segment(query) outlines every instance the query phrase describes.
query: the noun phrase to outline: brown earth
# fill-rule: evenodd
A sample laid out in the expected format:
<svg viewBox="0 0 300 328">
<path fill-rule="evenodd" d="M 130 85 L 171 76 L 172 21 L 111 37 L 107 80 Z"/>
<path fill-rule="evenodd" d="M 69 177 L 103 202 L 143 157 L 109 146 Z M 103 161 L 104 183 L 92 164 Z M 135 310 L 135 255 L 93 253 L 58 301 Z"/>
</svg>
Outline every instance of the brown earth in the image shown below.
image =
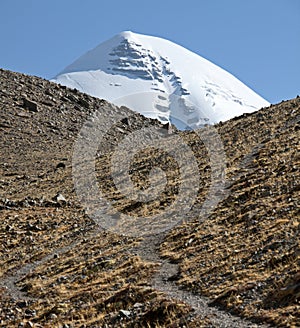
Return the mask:
<svg viewBox="0 0 300 328">
<path fill-rule="evenodd" d="M 201 206 L 207 195 L 211 170 L 205 147 L 198 135 L 192 132 L 175 132 L 194 152 L 200 174 L 200 188 L 196 202 L 190 212 L 183 217 L 172 215 L 172 224 L 183 221 L 170 231 L 142 237 L 143 222 L 127 236 L 101 229 L 90 217 L 76 196 L 72 175 L 72 160 L 74 145 L 83 124 L 96 108 L 104 123 L 96 128 L 106 129 L 105 120 L 117 112 L 128 117 L 106 133 L 95 163 L 98 184 L 105 198 L 114 204 L 113 209 L 117 213 L 130 215 L 134 218 L 150 216 L 165 211 L 176 198 L 181 183 L 178 165 L 168 154 L 168 145 L 162 152 L 148 147 L 137 156 L 131 167 L 131 177 L 137 189 L 149 189 L 149 173 L 152 167 L 158 166 L 167 173 L 167 185 L 160 198 L 146 203 L 130 201 L 116 188 L 111 177 L 110 162 L 115 149 L 126 135 L 143 128 L 162 127 L 159 122 L 145 118 L 125 108 L 117 108 L 104 101 L 35 77 L 0 70 L 0 139 L 1 143 L 0 182 L 0 303 L 0 327 L 257 327 L 266 323 L 280 327 L 298 327 L 300 322 L 299 201 L 299 171 L 300 97 L 229 121 L 216 126 L 223 142 L 227 158 L 226 187 L 222 194 L 222 200 L 209 217 L 199 217 Z M 124 229 L 132 229 L 132 223 L 121 221 Z M 153 222 L 153 229 L 159 228 L 164 222 Z M 85 178 L 78 184 L 84 186 Z"/>
</svg>

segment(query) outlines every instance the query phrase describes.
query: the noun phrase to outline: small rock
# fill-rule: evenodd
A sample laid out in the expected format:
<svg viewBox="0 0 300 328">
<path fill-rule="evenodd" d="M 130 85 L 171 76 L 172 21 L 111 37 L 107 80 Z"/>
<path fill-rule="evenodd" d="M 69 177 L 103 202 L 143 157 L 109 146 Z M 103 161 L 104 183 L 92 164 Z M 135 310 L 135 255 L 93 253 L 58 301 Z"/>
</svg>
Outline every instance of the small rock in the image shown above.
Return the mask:
<svg viewBox="0 0 300 328">
<path fill-rule="evenodd" d="M 62 282 L 68 281 L 68 277 L 64 276 L 60 276 L 62 277 L 57 278 L 57 282 L 60 283 L 64 283 Z"/>
<path fill-rule="evenodd" d="M 36 315 L 36 311 L 34 310 L 26 309 L 25 312 L 25 316 L 26 318 L 35 317 Z"/>
<path fill-rule="evenodd" d="M 35 225 L 33 225 L 30 223 L 27 224 L 27 229 L 29 229 L 31 231 L 37 232 L 42 230 L 39 226 Z"/>
<path fill-rule="evenodd" d="M 19 290 L 22 292 L 28 292 L 32 287 L 33 286 L 29 283 L 27 284 L 26 284 Z"/>
<path fill-rule="evenodd" d="M 4 123 L 0 123 L 0 127 L 3 128 L 8 128 L 12 126 L 9 124 Z"/>
<path fill-rule="evenodd" d="M 80 105 L 88 109 L 90 106 L 89 107 L 89 102 L 81 98 L 81 100 L 80 98 L 78 102 L 79 104 Z"/>
<path fill-rule="evenodd" d="M 59 193 L 52 199 L 61 205 L 65 205 L 67 201 L 66 200 L 64 196 L 60 193 Z"/>
<path fill-rule="evenodd" d="M 23 107 L 29 110 L 34 112 L 38 112 L 38 108 L 37 103 L 34 102 L 27 99 L 28 98 L 23 98 Z"/>
<path fill-rule="evenodd" d="M 31 321 L 27 321 L 25 325 L 25 328 L 30 328 L 34 327 L 34 325 Z"/>
<path fill-rule="evenodd" d="M 143 307 L 143 304 L 142 303 L 138 303 L 138 302 L 134 304 L 133 307 L 135 308 L 139 308 Z"/>
<path fill-rule="evenodd" d="M 62 162 L 61 162 L 56 165 L 56 169 L 54 170 L 58 170 L 60 168 L 65 169 L 66 165 Z"/>
<path fill-rule="evenodd" d="M 165 123 L 167 124 L 163 124 L 162 127 L 163 129 L 167 130 L 167 132 L 168 134 L 172 134 L 173 132 L 172 124 L 170 123 Z"/>
<path fill-rule="evenodd" d="M 121 316 L 126 317 L 124 318 L 129 318 L 131 314 L 131 312 L 126 310 L 120 310 L 119 312 Z"/>
<path fill-rule="evenodd" d="M 7 225 L 5 228 L 6 231 L 8 232 L 13 230 L 13 227 L 11 225 Z"/>
<path fill-rule="evenodd" d="M 20 301 L 16 303 L 17 307 L 21 308 L 20 309 L 24 308 L 28 306 L 28 302 L 26 301 Z"/>
<path fill-rule="evenodd" d="M 130 124 L 129 125 L 129 120 L 126 116 L 125 118 L 121 119 L 121 122 L 125 125 L 129 126 Z"/>
<path fill-rule="evenodd" d="M 50 320 L 53 320 L 57 318 L 57 315 L 54 313 L 50 313 L 48 317 Z"/>
</svg>

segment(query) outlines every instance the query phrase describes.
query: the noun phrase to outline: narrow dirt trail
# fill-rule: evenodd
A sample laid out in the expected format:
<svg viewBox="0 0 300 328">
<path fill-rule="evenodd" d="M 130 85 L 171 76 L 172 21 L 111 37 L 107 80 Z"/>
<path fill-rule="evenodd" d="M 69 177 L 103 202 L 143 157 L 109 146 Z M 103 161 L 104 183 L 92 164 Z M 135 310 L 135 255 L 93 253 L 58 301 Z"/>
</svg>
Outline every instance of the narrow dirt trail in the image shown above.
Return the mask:
<svg viewBox="0 0 300 328">
<path fill-rule="evenodd" d="M 21 280 L 25 277 L 32 272 L 39 266 L 51 260 L 55 256 L 60 256 L 72 249 L 73 249 L 82 242 L 81 238 L 70 244 L 60 248 L 54 250 L 54 251 L 40 259 L 34 262 L 28 263 L 21 267 L 12 271 L 11 273 L 0 279 L 0 288 L 1 288 L 14 299 L 31 300 L 35 300 L 31 297 L 27 297 L 26 292 L 21 291 L 17 284 Z M 82 238 L 94 238 L 98 235 L 100 230 L 97 225 L 96 228 L 86 232 Z"/>
<path fill-rule="evenodd" d="M 144 238 L 139 245 L 129 250 L 130 255 L 139 255 L 143 260 L 160 264 L 160 269 L 154 276 L 151 282 L 151 287 L 166 294 L 169 298 L 181 301 L 191 306 L 195 310 L 194 314 L 200 318 L 208 318 L 215 328 L 245 328 L 270 327 L 266 325 L 253 323 L 215 307 L 209 305 L 210 300 L 204 296 L 198 295 L 183 289 L 178 286 L 175 281 L 179 271 L 179 266 L 160 256 L 159 248 L 165 237 L 165 233 L 162 233 Z M 5 288 L 7 293 L 15 299 L 24 300 L 35 300 L 25 295 L 27 294 L 21 291 L 17 284 L 21 279 L 33 271 L 34 269 L 52 259 L 55 254 L 61 255 L 73 248 L 81 242 L 81 238 L 69 245 L 59 249 L 54 252 L 35 262 L 26 265 L 13 272 L 8 276 L 0 281 L 0 287 Z M 97 228 L 86 233 L 83 238 L 94 238 L 99 234 L 99 229 Z"/>
<path fill-rule="evenodd" d="M 132 255 L 138 255 L 145 261 L 152 262 L 160 264 L 160 269 L 153 278 L 151 283 L 151 287 L 162 292 L 172 299 L 176 299 L 190 305 L 194 309 L 194 313 L 201 318 L 209 318 L 214 327 L 223 328 L 244 328 L 271 327 L 268 325 L 254 323 L 248 320 L 243 319 L 230 313 L 210 305 L 210 301 L 208 298 L 181 288 L 176 283 L 176 277 L 179 273 L 179 265 L 172 263 L 167 259 L 161 257 L 160 252 L 160 246 L 163 242 L 167 232 L 144 237 L 138 246 L 131 248 L 128 252 Z M 58 249 L 41 259 L 32 263 L 27 264 L 13 272 L 5 278 L 0 280 L 0 286 L 7 291 L 10 296 L 16 299 L 31 299 L 17 286 L 17 282 L 34 270 L 34 269 L 50 260 L 55 254 L 62 255 L 82 242 L 82 238 L 95 238 L 102 229 L 96 226 L 96 228 L 85 232 L 82 237 L 69 245 Z M 254 156 L 262 148 L 262 143 L 254 147 L 251 152 L 244 157 L 241 163 L 240 168 L 251 170 L 251 166 Z M 233 181 L 243 174 L 241 173 L 233 177 Z M 231 184 L 231 181 L 228 181 L 228 188 Z"/>
<path fill-rule="evenodd" d="M 168 297 L 182 301 L 191 306 L 194 310 L 196 315 L 202 318 L 209 318 L 209 319 L 215 327 L 222 328 L 244 328 L 271 327 L 267 325 L 254 323 L 229 313 L 218 308 L 209 305 L 210 301 L 209 299 L 203 296 L 195 294 L 181 288 L 174 281 L 179 272 L 179 268 L 178 264 L 171 263 L 168 259 L 165 259 L 160 256 L 159 248 L 164 239 L 164 234 L 158 234 L 154 236 L 145 237 L 139 246 L 131 250 L 132 255 L 133 254 L 139 255 L 143 260 L 158 263 L 160 263 L 160 269 L 153 278 L 152 283 L 152 287 L 166 294 Z"/>
<path fill-rule="evenodd" d="M 232 314 L 210 305 L 211 300 L 206 297 L 191 292 L 181 288 L 176 283 L 176 277 L 179 276 L 179 265 L 175 263 L 171 263 L 168 259 L 160 257 L 160 245 L 163 243 L 166 232 L 159 234 L 145 237 L 139 246 L 133 250 L 137 254 L 144 260 L 152 262 L 160 263 L 160 269 L 153 278 L 152 283 L 152 287 L 163 292 L 171 298 L 179 300 L 189 304 L 200 318 L 204 318 L 208 317 L 215 327 L 227 328 L 262 327 L 271 327 L 268 325 L 255 323 Z M 249 153 L 245 155 L 240 163 L 239 168 L 242 170 L 253 170 L 252 164 L 255 157 L 263 146 L 263 144 L 256 144 Z M 240 172 L 231 179 L 228 179 L 226 189 L 228 190 L 234 181 L 244 174 Z"/>
<path fill-rule="evenodd" d="M 191 306 L 194 310 L 196 315 L 203 319 L 208 317 L 215 327 L 226 328 L 268 327 L 270 326 L 254 324 L 215 307 L 209 306 L 209 299 L 180 288 L 172 278 L 176 277 L 179 271 L 179 266 L 160 256 L 159 248 L 164 239 L 164 234 L 158 234 L 149 237 L 145 237 L 138 247 L 130 249 L 130 254 L 140 256 L 143 260 L 160 264 L 160 269 L 155 275 L 151 283 L 151 287 L 162 292 L 172 299 L 176 299 L 182 301 Z M 39 266 L 45 263 L 53 258 L 54 254 L 59 256 L 74 248 L 81 242 L 81 238 L 67 246 L 58 249 L 41 259 L 32 263 L 29 263 L 16 270 L 6 277 L 0 280 L 0 285 L 9 295 L 15 299 L 24 300 L 34 300 L 27 296 L 25 292 L 21 291 L 17 284 L 21 279 L 25 277 L 33 271 Z M 85 234 L 83 238 L 94 238 L 99 234 L 99 229 L 98 228 Z"/>
</svg>

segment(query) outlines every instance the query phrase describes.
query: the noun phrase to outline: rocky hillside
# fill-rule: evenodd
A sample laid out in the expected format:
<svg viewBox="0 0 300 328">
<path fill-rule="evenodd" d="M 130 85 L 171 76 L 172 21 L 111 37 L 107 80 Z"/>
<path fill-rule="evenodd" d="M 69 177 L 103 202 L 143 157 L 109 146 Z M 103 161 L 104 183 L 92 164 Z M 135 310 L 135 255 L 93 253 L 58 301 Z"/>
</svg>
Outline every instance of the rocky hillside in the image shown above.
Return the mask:
<svg viewBox="0 0 300 328">
<path fill-rule="evenodd" d="M 149 187 L 149 173 L 154 165 L 167 172 L 168 183 L 159 200 L 146 203 L 129 201 L 114 185 L 109 167 L 115 148 L 126 135 L 143 128 L 163 127 L 158 121 L 147 119 L 123 107 L 117 108 L 104 101 L 35 77 L 0 70 L 0 150 L 1 154 L 0 171 L 0 327 L 254 327 L 266 325 L 281 327 L 297 327 L 300 320 L 299 203 L 300 196 L 299 175 L 300 97 L 229 121 L 216 126 L 224 146 L 227 160 L 225 189 L 221 201 L 207 219 L 203 220 L 199 217 L 202 203 L 207 195 L 212 168 L 207 158 L 207 151 L 197 133 L 173 131 L 172 135 L 178 136 L 193 150 L 200 173 L 201 188 L 196 196 L 196 202 L 186 217 L 173 217 L 182 222 L 169 231 L 150 236 L 122 235 L 101 229 L 91 218 L 76 196 L 72 174 L 72 160 L 74 145 L 83 124 L 96 108 L 103 119 L 119 113 L 129 118 L 109 130 L 95 163 L 97 180 L 106 199 L 113 202 L 116 212 L 134 216 L 150 216 L 167 207 L 176 199 L 181 181 L 177 164 L 164 152 L 147 147 L 135 160 L 131 167 L 131 177 L 137 187 L 143 190 Z"/>
</svg>

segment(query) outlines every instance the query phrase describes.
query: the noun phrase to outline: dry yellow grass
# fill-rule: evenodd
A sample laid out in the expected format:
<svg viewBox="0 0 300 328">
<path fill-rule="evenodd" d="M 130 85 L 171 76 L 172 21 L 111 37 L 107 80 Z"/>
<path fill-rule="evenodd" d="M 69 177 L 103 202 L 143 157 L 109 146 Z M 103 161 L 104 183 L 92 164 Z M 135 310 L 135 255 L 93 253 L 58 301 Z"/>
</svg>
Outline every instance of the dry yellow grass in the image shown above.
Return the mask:
<svg viewBox="0 0 300 328">
<path fill-rule="evenodd" d="M 1 99 L 1 120 L 7 123 L 0 127 L 0 155 L 3 161 L 0 165 L 0 266 L 1 288 L 0 325 L 7 327 L 17 327 L 21 323 L 38 327 L 61 327 L 66 324 L 76 327 L 155 327 L 211 327 L 210 318 L 196 318 L 190 305 L 170 298 L 152 287 L 151 282 L 154 274 L 159 268 L 157 263 L 148 261 L 135 254 L 134 249 L 139 245 L 141 238 L 124 236 L 97 230 L 97 226 L 85 213 L 74 192 L 71 161 L 74 141 L 82 124 L 93 108 L 101 108 L 104 114 L 111 109 L 107 103 L 37 78 L 1 71 L 1 88 L 6 91 Z M 299 217 L 299 170 L 300 98 L 293 100 L 217 125 L 227 156 L 227 196 L 206 220 L 199 221 L 199 209 L 207 194 L 211 170 L 204 145 L 194 132 L 176 132 L 194 152 L 200 173 L 200 188 L 195 205 L 189 213 L 193 220 L 175 215 L 174 220 L 185 222 L 170 231 L 161 246 L 161 255 L 180 265 L 177 285 L 211 297 L 212 304 L 246 317 L 280 327 L 297 327 L 299 320 L 299 288 L 300 284 Z M 132 180 L 140 190 L 149 188 L 149 170 L 157 164 L 167 172 L 168 183 L 159 199 L 146 204 L 129 201 L 113 186 L 109 164 L 112 154 L 112 147 L 120 141 L 121 133 L 110 131 L 103 149 L 96 162 L 97 176 L 100 187 L 106 198 L 114 202 L 114 211 L 138 217 L 152 215 L 166 209 L 175 200 L 181 180 L 178 176 L 178 166 L 166 153 L 149 148 L 136 157 L 132 167 Z M 31 113 L 23 109 L 21 91 L 39 104 L 39 112 Z M 157 123 L 134 114 L 132 129 Z M 61 192 L 67 201 L 62 204 L 54 199 Z M 81 107 L 82 99 L 89 103 L 86 108 Z"/>
</svg>

